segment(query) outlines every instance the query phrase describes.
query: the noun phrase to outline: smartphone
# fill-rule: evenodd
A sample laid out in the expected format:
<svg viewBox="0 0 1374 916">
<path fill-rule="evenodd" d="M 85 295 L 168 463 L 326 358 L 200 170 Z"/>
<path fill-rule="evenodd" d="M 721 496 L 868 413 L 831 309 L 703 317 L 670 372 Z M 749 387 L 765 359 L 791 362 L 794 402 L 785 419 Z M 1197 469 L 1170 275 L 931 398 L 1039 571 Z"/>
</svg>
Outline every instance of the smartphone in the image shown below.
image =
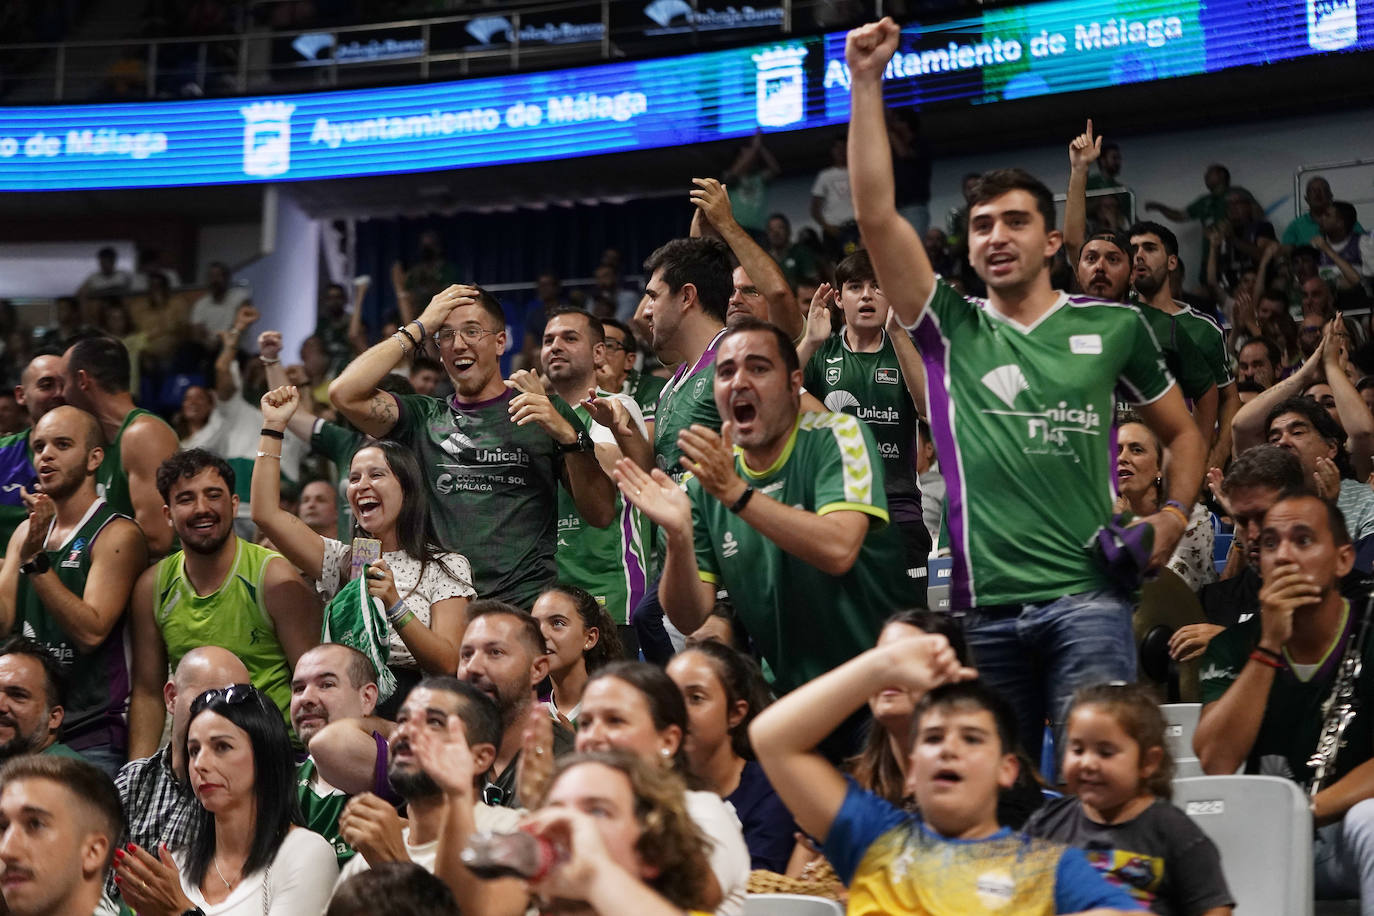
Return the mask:
<svg viewBox="0 0 1374 916">
<path fill-rule="evenodd" d="M 351 578 L 358 578 L 362 573 L 364 566 L 376 562 L 381 556 L 381 548 L 379 539 L 363 537 L 354 537 L 352 542 L 351 557 Z"/>
</svg>

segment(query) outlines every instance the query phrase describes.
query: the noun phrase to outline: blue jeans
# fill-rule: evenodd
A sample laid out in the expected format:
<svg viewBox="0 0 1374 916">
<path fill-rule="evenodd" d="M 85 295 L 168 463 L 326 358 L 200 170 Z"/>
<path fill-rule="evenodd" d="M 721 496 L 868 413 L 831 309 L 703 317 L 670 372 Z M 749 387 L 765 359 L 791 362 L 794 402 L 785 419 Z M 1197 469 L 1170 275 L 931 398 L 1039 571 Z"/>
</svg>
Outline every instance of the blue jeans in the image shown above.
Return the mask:
<svg viewBox="0 0 1374 916">
<path fill-rule="evenodd" d="M 1313 849 L 1316 899 L 1346 899 L 1359 897 L 1361 914 L 1374 914 L 1374 799 L 1366 799 L 1353 806 L 1339 822 L 1317 829 Z"/>
<path fill-rule="evenodd" d="M 1013 705 L 1020 739 L 1031 760 L 1039 760 L 1046 718 L 1053 726 L 1056 748 L 1063 748 L 1063 727 L 1074 690 L 1082 686 L 1109 681 L 1135 681 L 1138 657 L 1132 627 L 1132 604 L 1127 598 L 1114 590 L 1101 589 L 1034 604 L 974 608 L 965 612 L 963 623 L 967 643 L 981 678 Z"/>
</svg>

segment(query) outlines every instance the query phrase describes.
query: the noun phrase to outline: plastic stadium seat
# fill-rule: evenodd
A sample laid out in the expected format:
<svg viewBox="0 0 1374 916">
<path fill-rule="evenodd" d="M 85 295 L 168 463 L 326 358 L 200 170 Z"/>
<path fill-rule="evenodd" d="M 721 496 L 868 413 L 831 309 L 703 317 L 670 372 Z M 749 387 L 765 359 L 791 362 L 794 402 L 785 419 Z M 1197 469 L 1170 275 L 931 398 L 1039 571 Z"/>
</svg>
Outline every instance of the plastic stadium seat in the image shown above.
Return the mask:
<svg viewBox="0 0 1374 916">
<path fill-rule="evenodd" d="M 838 902 L 824 898 L 793 894 L 748 894 L 744 909 L 745 916 L 843 916 L 845 910 Z"/>
<path fill-rule="evenodd" d="M 927 607 L 932 610 L 940 611 L 949 610 L 950 577 L 952 568 L 952 561 L 949 557 L 929 558 L 927 568 Z"/>
<path fill-rule="evenodd" d="M 1217 845 L 1226 881 L 1236 901 L 1236 912 L 1248 916 L 1313 916 L 1312 821 L 1307 798 L 1298 783 L 1273 776 L 1234 775 L 1176 779 L 1173 784 L 1173 803 L 1186 813 Z"/>
<path fill-rule="evenodd" d="M 1174 703 L 1161 706 L 1166 721 L 1165 742 L 1171 754 L 1177 760 L 1196 756 L 1191 743 L 1199 720 L 1201 707 L 1201 703 Z"/>
</svg>

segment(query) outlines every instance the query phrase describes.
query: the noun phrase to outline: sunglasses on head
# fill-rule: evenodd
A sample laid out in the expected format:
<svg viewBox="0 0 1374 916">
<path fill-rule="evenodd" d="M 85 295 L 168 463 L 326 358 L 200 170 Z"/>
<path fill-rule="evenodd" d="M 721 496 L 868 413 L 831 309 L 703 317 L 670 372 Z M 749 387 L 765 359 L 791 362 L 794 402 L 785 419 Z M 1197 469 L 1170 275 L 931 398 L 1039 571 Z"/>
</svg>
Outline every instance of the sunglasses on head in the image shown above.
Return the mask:
<svg viewBox="0 0 1374 916">
<path fill-rule="evenodd" d="M 261 708 L 266 708 L 264 702 L 262 693 L 250 684 L 235 684 L 220 688 L 214 688 L 201 693 L 192 703 L 190 711 L 192 718 L 213 703 L 222 702 L 227 705 L 240 705 L 255 700 Z"/>
</svg>

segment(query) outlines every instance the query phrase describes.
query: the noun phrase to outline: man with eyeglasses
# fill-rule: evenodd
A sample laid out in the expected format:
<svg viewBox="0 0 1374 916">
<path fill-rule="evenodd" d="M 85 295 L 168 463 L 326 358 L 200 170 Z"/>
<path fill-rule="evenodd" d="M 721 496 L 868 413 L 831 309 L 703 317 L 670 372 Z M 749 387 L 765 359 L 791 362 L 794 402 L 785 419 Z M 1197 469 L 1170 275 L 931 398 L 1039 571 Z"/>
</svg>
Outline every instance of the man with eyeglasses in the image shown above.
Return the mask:
<svg viewBox="0 0 1374 916">
<path fill-rule="evenodd" d="M 559 482 L 568 489 L 583 520 L 598 528 L 615 520 L 615 488 L 597 463 L 589 433 L 568 407 L 549 398 L 534 375 L 520 372 L 509 382 L 501 377 L 499 360 L 506 344 L 505 317 L 496 299 L 478 287 L 452 285 L 433 298 L 421 316 L 354 360 L 330 386 L 330 400 L 360 431 L 378 438 L 391 438 L 415 449 L 426 473 L 432 515 L 442 549 L 460 552 L 470 560 L 478 595 L 505 600 L 527 610 L 543 589 L 557 579 L 554 556 Z M 377 388 L 380 381 L 404 358 L 421 345 L 430 334 L 456 393 L 449 401 L 419 395 L 398 397 Z"/>
<path fill-rule="evenodd" d="M 628 326 L 616 319 L 603 319 L 605 356 L 596 369 L 597 385 L 607 391 L 622 393 L 631 397 L 639 407 L 648 430 L 649 439 L 653 438 L 655 410 L 660 395 L 668 379 L 636 370 L 634 366 L 639 344 Z"/>
</svg>

